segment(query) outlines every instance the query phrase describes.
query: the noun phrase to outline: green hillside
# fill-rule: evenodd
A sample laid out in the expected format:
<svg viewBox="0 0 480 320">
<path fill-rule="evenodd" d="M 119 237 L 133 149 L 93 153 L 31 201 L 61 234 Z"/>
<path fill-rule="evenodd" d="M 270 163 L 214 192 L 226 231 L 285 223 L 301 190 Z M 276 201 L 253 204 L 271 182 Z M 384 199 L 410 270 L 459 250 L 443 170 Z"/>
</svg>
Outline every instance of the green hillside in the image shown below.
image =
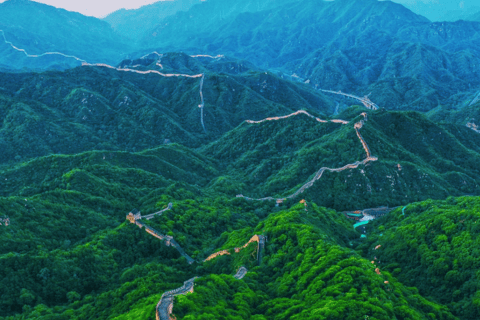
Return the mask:
<svg viewBox="0 0 480 320">
<path fill-rule="evenodd" d="M 478 254 L 480 203 L 478 197 L 462 197 L 460 198 L 449 198 L 444 201 L 428 201 L 410 204 L 391 213 L 386 217 L 375 222 L 369 229 L 367 241 L 361 248 L 364 254 L 372 259 L 375 257 L 379 264 L 406 285 L 415 285 L 421 294 L 449 307 L 452 312 L 462 319 L 478 319 L 480 312 L 480 303 L 479 290 L 480 282 L 478 274 L 479 263 Z M 376 245 L 382 245 L 378 250 L 373 250 Z"/>
<path fill-rule="evenodd" d="M 340 210 L 409 203 L 417 199 L 445 198 L 447 194 L 478 193 L 477 155 L 480 145 L 478 134 L 463 126 L 439 125 L 414 112 L 367 111 L 366 118 L 360 114 L 365 108 L 353 107 L 338 115 L 350 123 L 320 122 L 302 113 L 283 119 L 241 124 L 216 141 L 196 150 L 177 144 L 169 144 L 135 153 L 120 151 L 89 151 L 74 155 L 50 155 L 3 167 L 0 171 L 0 217 L 8 217 L 10 225 L 0 227 L 0 269 L 3 298 L 0 302 L 0 319 L 70 319 L 74 314 L 77 319 L 154 319 L 156 306 L 163 292 L 180 287 L 184 281 L 196 276 L 194 294 L 176 296 L 174 311 L 178 318 L 261 319 L 313 318 L 353 319 L 369 317 L 379 319 L 458 319 L 472 319 L 476 306 L 467 304 L 468 289 L 456 300 L 447 298 L 459 289 L 444 289 L 442 298 L 432 291 L 439 282 L 416 289 L 417 284 L 394 268 L 383 264 L 372 265 L 370 247 L 377 244 L 375 233 L 369 233 L 364 244 L 350 221 L 338 212 L 317 205 L 326 205 Z M 376 160 L 339 172 L 327 172 L 301 195 L 277 207 L 270 201 L 252 201 L 235 197 L 238 191 L 250 196 L 286 195 L 306 183 L 321 166 L 339 167 L 365 159 L 366 153 L 353 125 L 362 122 L 360 133 Z M 187 255 L 196 260 L 192 265 L 175 249 L 125 220 L 125 215 L 136 207 L 144 215 L 166 208 L 168 203 L 174 204 L 171 209 L 143 223 L 160 234 L 171 236 Z M 267 236 L 267 241 L 258 263 L 256 245 L 251 245 L 238 253 L 231 248 L 242 246 L 255 234 Z M 200 262 L 217 250 L 230 250 L 230 254 L 218 257 L 205 263 Z M 232 277 L 241 265 L 249 270 L 241 281 Z M 396 228 L 403 217 L 395 210 L 391 222 Z M 414 267 L 416 277 L 423 276 L 422 265 Z M 462 207 L 462 200 L 449 200 L 454 208 Z M 303 198 L 307 199 L 307 206 L 297 203 Z M 401 263 L 419 263 L 405 258 Z M 361 243 L 358 253 L 352 249 Z M 390 237 L 386 228 L 383 237 Z M 394 238 L 395 246 L 402 243 Z"/>
<path fill-rule="evenodd" d="M 414 112 L 367 111 L 368 117 L 360 131 L 371 152 L 378 160 L 360 164 L 356 168 L 344 167 L 366 159 L 366 153 L 354 129 L 354 124 L 364 118 L 356 115 L 365 110 L 359 107 L 346 110 L 337 117 L 350 120 L 349 124 L 321 123 L 304 115 L 256 124 L 245 123 L 216 141 L 201 149 L 203 154 L 218 159 L 228 173 L 222 180 L 212 182 L 210 188 L 233 196 L 239 194 L 253 198 L 275 197 L 284 198 L 294 193 L 303 185 L 314 178 L 316 172 L 323 167 L 334 169 L 345 168 L 337 172 L 326 170 L 317 181 L 300 196 L 312 200 L 321 205 L 342 210 L 372 207 L 384 205 L 394 206 L 430 198 L 443 199 L 451 195 L 476 194 L 480 192 L 480 173 L 476 165 L 480 159 L 480 135 L 464 126 L 440 125 L 428 120 L 424 115 Z M 238 187 L 232 191 L 232 184 Z"/>
<path fill-rule="evenodd" d="M 205 75 L 202 91 L 205 103 L 204 112 L 205 133 L 202 127 L 200 104 L 200 77 L 192 78 L 181 76 L 166 77 L 158 74 L 140 74 L 129 71 L 120 71 L 104 67 L 81 67 L 61 72 L 29 73 L 0 73 L 0 147 L 3 151 L 0 157 L 0 163 L 17 161 L 50 154 L 73 154 L 89 150 L 139 151 L 172 142 L 176 142 L 192 147 L 203 145 L 215 139 L 240 124 L 244 119 L 266 117 L 281 113 L 290 113 L 300 109 L 316 110 L 322 114 L 333 112 L 333 105 L 327 97 L 305 85 L 288 81 L 271 74 L 250 69 L 250 64 L 226 58 L 218 61 L 192 58 L 183 54 L 169 54 L 156 61 L 146 60 L 148 66 L 133 67 L 123 66 L 123 68 L 141 71 L 148 68 L 167 74 Z M 159 68 L 155 63 L 165 63 L 164 70 Z"/>
<path fill-rule="evenodd" d="M 189 266 L 177 253 L 135 226 L 125 223 L 114 229 L 99 232 L 86 241 L 76 244 L 65 244 L 52 252 L 21 251 L 16 255 L 9 253 L 2 256 L 2 284 L 8 288 L 2 301 L 2 313 L 23 310 L 22 319 L 66 319 L 74 315 L 77 319 L 106 318 L 131 319 L 137 318 L 154 319 L 154 307 L 163 291 L 180 286 L 183 281 L 195 275 L 202 277 L 196 281 L 194 294 L 177 298 L 173 312 L 180 318 L 261 319 L 297 317 L 303 319 L 326 317 L 333 319 L 354 319 L 367 316 L 378 319 L 456 319 L 446 308 L 420 296 L 415 288 L 407 288 L 383 269 L 377 274 L 374 266 L 351 249 L 349 242 L 358 236 L 351 228 L 343 216 L 312 204 L 307 213 L 301 204 L 271 214 L 265 219 L 251 213 L 253 208 L 243 201 L 210 200 L 209 198 L 175 201 L 174 210 L 166 217 L 155 218 L 155 222 L 172 231 L 169 233 L 180 239 L 187 238 L 197 250 L 237 246 L 245 242 L 251 234 L 260 232 L 268 236 L 268 243 L 260 266 L 250 270 L 244 280 L 235 280 L 227 274 L 233 274 L 235 269 L 226 270 L 236 263 L 226 256 L 205 266 Z M 183 217 L 196 208 L 202 211 L 211 210 L 215 222 L 209 223 L 198 213 Z M 22 225 L 12 223 L 10 231 Z M 14 264 L 22 265 L 12 274 Z M 195 234 L 197 230 L 205 234 L 202 238 Z M 243 212 L 250 212 L 247 217 L 243 215 L 234 215 Z"/>
</svg>

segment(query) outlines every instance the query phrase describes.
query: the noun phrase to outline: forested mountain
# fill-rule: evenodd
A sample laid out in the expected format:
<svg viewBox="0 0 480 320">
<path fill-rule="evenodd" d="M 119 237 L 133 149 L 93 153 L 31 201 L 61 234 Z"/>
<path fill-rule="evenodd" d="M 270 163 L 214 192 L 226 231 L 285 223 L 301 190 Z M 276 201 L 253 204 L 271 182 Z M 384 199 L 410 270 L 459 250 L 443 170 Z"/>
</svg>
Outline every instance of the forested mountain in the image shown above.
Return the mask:
<svg viewBox="0 0 480 320">
<path fill-rule="evenodd" d="M 102 19 L 110 24 L 116 32 L 134 42 L 139 41 L 145 32 L 157 26 L 161 20 L 180 11 L 186 11 L 196 4 L 200 4 L 201 0 L 168 0 L 166 1 L 159 1 L 149 5 L 142 6 L 141 8 L 132 10 L 121 9 L 114 12 Z"/>
<path fill-rule="evenodd" d="M 351 121 L 347 124 L 321 123 L 304 115 L 256 124 L 245 123 L 204 148 L 202 153 L 220 160 L 228 172 L 228 187 L 226 181 L 217 190 L 232 195 L 236 192 L 252 198 L 263 198 L 269 196 L 283 198 L 294 193 L 303 185 L 314 177 L 320 168 L 343 169 L 338 172 L 325 171 L 320 179 L 302 193 L 302 197 L 308 197 L 320 205 L 343 210 L 387 205 L 391 206 L 431 198 L 442 199 L 449 195 L 480 194 L 480 172 L 476 166 L 480 158 L 480 135 L 464 126 L 438 125 L 419 113 L 389 112 L 384 111 L 368 112 L 368 119 L 359 131 L 373 156 L 379 158 L 352 168 L 343 167 L 366 159 L 364 148 L 356 133 L 354 126 L 363 117 L 356 117 L 352 109 L 338 116 Z M 360 107 L 356 112 L 361 113 Z"/>
<path fill-rule="evenodd" d="M 11 224 L 0 229 L 1 265 L 3 296 L 0 306 L 2 316 L 24 313 L 9 319 L 45 319 L 52 318 L 67 319 L 73 315 L 79 319 L 115 319 L 153 318 L 155 306 L 163 291 L 180 286 L 183 281 L 194 276 L 202 276 L 195 284 L 195 294 L 176 300 L 174 312 L 182 319 L 205 317 L 227 319 L 315 318 L 320 314 L 333 319 L 354 319 L 368 315 L 379 319 L 424 318 L 456 319 L 447 308 L 419 295 L 415 288 L 406 287 L 380 265 L 381 270 L 353 250 L 352 244 L 359 236 L 342 215 L 309 202 L 307 212 L 303 204 L 293 204 L 272 210 L 270 205 L 258 204 L 238 198 L 210 197 L 200 191 L 207 178 L 216 172 L 211 163 L 198 155 L 178 146 L 169 146 L 134 154 L 120 152 L 90 152 L 75 156 L 53 156 L 37 159 L 1 173 L 1 181 L 11 181 L 0 201 L 2 212 L 9 215 Z M 171 201 L 173 208 L 147 223 L 163 233 L 173 236 L 194 257 L 203 258 L 215 250 L 242 245 L 253 234 L 264 233 L 269 239 L 261 264 L 258 268 L 249 261 L 249 255 L 220 257 L 210 263 L 189 265 L 176 251 L 124 220 L 125 207 L 134 205 L 146 213 L 163 208 Z M 248 265 L 251 270 L 241 282 L 228 275 L 241 265 Z M 42 188 L 18 189 L 27 179 Z"/>
<path fill-rule="evenodd" d="M 41 69 L 50 68 L 63 69 L 79 65 L 83 62 L 65 55 L 74 56 L 79 59 L 94 63 L 98 62 L 117 63 L 134 48 L 116 34 L 108 23 L 92 17 L 87 17 L 75 12 L 71 12 L 28 0 L 8 0 L 0 4 L 0 31 L 0 53 L 0 67 L 11 69 Z M 24 49 L 29 55 L 41 55 L 47 52 L 59 52 L 65 54 L 46 55 L 36 58 L 29 58 L 22 52 L 14 49 L 12 45 L 20 49 Z M 8 45 L 4 40 L 13 43 Z"/>
<path fill-rule="evenodd" d="M 234 10 L 226 10 L 238 2 L 211 0 L 191 8 L 188 12 L 167 17 L 161 25 L 146 35 L 143 44 L 155 48 L 234 55 L 251 61 L 264 68 L 278 68 L 286 73 L 295 73 L 314 85 L 322 88 L 367 93 L 371 92 L 378 104 L 394 108 L 428 110 L 446 102 L 451 95 L 467 91 L 480 84 L 478 69 L 478 39 L 480 23 L 470 22 L 433 23 L 400 5 L 387 1 L 383 2 L 372 0 L 339 0 L 331 2 L 309 0 L 280 3 L 257 12 L 253 10 L 239 14 Z M 212 17 L 211 11 L 221 13 Z M 245 1 L 243 6 L 253 2 Z"/>
<path fill-rule="evenodd" d="M 109 27 L 105 22 L 24 0 L 9 0 L 2 4 L 6 16 L 5 29 L 7 40 L 33 55 L 56 50 L 92 63 L 100 62 L 116 65 L 126 56 L 136 58 L 136 53 L 182 51 L 192 54 L 206 53 L 215 55 L 220 54 L 248 60 L 262 68 L 288 75 L 295 74 L 315 87 L 353 92 L 362 95 L 371 93 L 377 103 L 395 109 L 429 110 L 441 105 L 451 104 L 450 96 L 461 94 L 468 94 L 480 85 L 480 76 L 478 71 L 480 48 L 478 44 L 480 22 L 467 21 L 447 22 L 432 22 L 391 1 L 355 0 L 322 1 L 318 0 L 246 1 L 231 0 L 188 1 L 161 2 L 132 11 L 120 10 L 105 19 L 113 25 Z M 3 43 L 4 60 L 1 64 L 1 68 L 44 67 L 62 68 L 83 62 L 57 55 L 51 55 L 30 59 L 7 43 Z M 51 21 L 47 27 L 38 27 L 39 21 Z M 41 33 L 54 28 L 55 33 Z"/>
<path fill-rule="evenodd" d="M 363 253 L 371 259 L 376 259 L 381 266 L 405 284 L 416 286 L 421 294 L 447 306 L 451 311 L 462 319 L 478 319 L 480 312 L 479 280 L 478 276 L 479 260 L 475 258 L 478 254 L 480 203 L 476 197 L 463 197 L 459 198 L 449 198 L 444 201 L 427 201 L 408 205 L 389 214 L 387 218 L 380 219 L 373 224 L 367 242 L 361 246 Z M 382 246 L 377 250 L 373 249 L 377 246 Z"/>
<path fill-rule="evenodd" d="M 120 10 L 101 20 L 26 0 L 8 0 L 0 4 L 0 320 L 103 319 L 192 319 L 467 320 L 480 319 L 478 256 L 480 193 L 480 71 L 480 21 L 432 22 L 394 2 L 370 0 L 188 0 L 162 1 L 134 10 Z"/>
<path fill-rule="evenodd" d="M 286 114 L 302 109 L 315 110 L 321 114 L 333 112 L 334 105 L 330 98 L 306 85 L 284 80 L 272 74 L 257 70 L 248 63 L 227 58 L 214 59 L 208 58 L 193 58 L 183 54 L 167 54 L 160 57 L 123 62 L 120 67 L 134 71 L 117 70 L 101 66 L 84 66 L 62 72 L 28 73 L 13 74 L 0 72 L 0 146 L 3 151 L 0 159 L 1 163 L 55 153 L 71 154 L 88 150 L 120 150 L 137 151 L 171 142 L 177 142 L 189 146 L 199 146 L 211 141 L 249 118 L 261 118 L 281 113 Z M 137 73 L 148 68 L 159 73 L 142 74 Z M 202 121 L 202 110 L 198 107 L 203 99 L 205 103 Z M 172 74 L 181 74 L 186 76 L 167 76 Z M 129 68 L 129 62 L 138 66 Z"/>
</svg>

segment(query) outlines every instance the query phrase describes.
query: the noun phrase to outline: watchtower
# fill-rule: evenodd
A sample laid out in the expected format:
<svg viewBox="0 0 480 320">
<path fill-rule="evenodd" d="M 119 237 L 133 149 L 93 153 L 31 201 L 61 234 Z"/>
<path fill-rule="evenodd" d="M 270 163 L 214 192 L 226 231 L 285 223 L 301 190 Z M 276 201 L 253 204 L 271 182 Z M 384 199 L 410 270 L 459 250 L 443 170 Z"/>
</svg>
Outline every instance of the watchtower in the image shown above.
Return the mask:
<svg viewBox="0 0 480 320">
<path fill-rule="evenodd" d="M 141 219 L 141 212 L 139 210 L 135 209 L 133 209 L 127 216 L 126 214 L 126 219 L 130 221 L 131 223 L 135 223 L 136 221 Z"/>
</svg>

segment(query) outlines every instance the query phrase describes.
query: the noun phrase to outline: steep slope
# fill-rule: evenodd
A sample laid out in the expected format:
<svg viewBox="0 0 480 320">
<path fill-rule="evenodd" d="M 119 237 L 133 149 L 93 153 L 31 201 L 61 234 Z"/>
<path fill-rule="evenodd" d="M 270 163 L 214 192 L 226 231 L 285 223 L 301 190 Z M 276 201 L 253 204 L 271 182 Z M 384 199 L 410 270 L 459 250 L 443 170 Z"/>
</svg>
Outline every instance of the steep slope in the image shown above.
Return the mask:
<svg viewBox="0 0 480 320">
<path fill-rule="evenodd" d="M 371 227 L 365 244 L 361 246 L 365 255 L 371 258 L 375 258 L 381 266 L 407 285 L 415 285 L 423 296 L 430 297 L 440 303 L 449 306 L 450 310 L 461 319 L 478 319 L 480 315 L 480 301 L 479 292 L 480 282 L 477 271 L 480 266 L 478 255 L 479 236 L 480 230 L 479 219 L 480 199 L 476 197 L 462 197 L 460 198 L 450 198 L 445 201 L 428 201 L 410 204 L 389 214 L 387 218 L 383 218 L 375 222 Z"/>
<path fill-rule="evenodd" d="M 195 275 L 202 277 L 195 281 L 194 294 L 179 296 L 174 305 L 173 313 L 178 317 L 193 318 L 205 317 L 223 319 L 318 318 L 319 314 L 334 319 L 356 319 L 366 316 L 382 319 L 410 318 L 415 319 L 429 318 L 455 319 L 447 309 L 422 297 L 412 288 L 407 288 L 388 273 L 361 257 L 350 248 L 348 243 L 357 236 L 343 216 L 311 203 L 307 216 L 304 211 L 304 205 L 298 204 L 272 214 L 262 222 L 249 213 L 249 223 L 240 217 L 248 203 L 243 201 L 227 202 L 217 199 L 212 207 L 201 205 L 211 199 L 204 198 L 198 201 L 192 199 L 180 200 L 168 217 L 161 216 L 161 224 L 176 236 L 183 226 L 198 248 L 238 246 L 246 241 L 246 235 L 256 231 L 268 236 L 261 264 L 247 273 L 242 280 L 235 280 L 226 269 L 232 264 L 245 263 L 249 256 L 243 256 L 243 261 L 232 261 L 230 255 L 216 258 L 204 266 L 193 268 L 173 248 L 169 248 L 153 237 L 129 224 L 94 235 L 87 242 L 63 247 L 51 252 L 24 252 L 20 255 L 6 254 L 0 259 L 3 285 L 7 286 L 2 303 L 2 314 L 14 314 L 23 303 L 23 312 L 15 315 L 12 319 L 45 319 L 53 317 L 67 318 L 74 314 L 76 318 L 119 319 L 149 318 L 154 316 L 155 305 L 164 291 L 180 287 L 183 281 Z M 205 241 L 194 234 L 196 229 L 218 234 L 224 227 L 234 229 Z M 213 210 L 208 218 L 220 217 L 220 222 L 207 223 L 201 214 L 188 214 L 197 210 Z M 21 263 L 15 272 L 23 277 L 16 281 L 11 266 Z M 37 273 L 40 280 L 33 280 Z M 14 290 L 21 285 L 23 290 Z M 223 209 L 221 214 L 216 209 Z"/>
<path fill-rule="evenodd" d="M 88 150 L 122 150 L 137 151 L 171 142 L 178 142 L 188 146 L 199 146 L 215 139 L 249 117 L 263 117 L 305 109 L 311 109 L 327 113 L 333 112 L 334 104 L 322 94 L 305 85 L 284 80 L 272 74 L 252 69 L 250 64 L 230 59 L 193 58 L 182 54 L 167 54 L 156 60 L 144 59 L 146 65 L 130 65 L 133 61 L 125 61 L 120 69 L 106 66 L 84 66 L 63 72 L 31 73 L 16 74 L 0 73 L 0 144 L 2 149 L 1 162 L 24 159 L 55 153 L 65 153 L 70 154 Z"/>
<path fill-rule="evenodd" d="M 256 1 L 242 1 L 242 7 L 236 10 L 227 10 L 226 6 L 233 8 L 241 5 L 236 0 L 224 1 L 212 0 L 193 7 L 185 13 L 166 18 L 157 28 L 147 34 L 143 42 L 145 46 L 167 50 L 184 50 L 188 52 L 233 55 L 246 59 L 262 67 L 279 69 L 281 73 L 294 73 L 316 87 L 354 92 L 362 95 L 371 92 L 374 100 L 381 106 L 387 106 L 391 108 L 427 110 L 448 102 L 450 96 L 459 92 L 470 91 L 471 87 L 480 85 L 480 75 L 475 66 L 480 65 L 478 44 L 480 23 L 460 21 L 452 23 L 432 23 L 402 6 L 388 1 L 362 0 L 340 0 L 331 2 L 312 0 L 282 2 L 256 10 L 251 6 L 246 10 L 247 5 Z M 213 17 L 210 12 L 222 13 Z"/>
<path fill-rule="evenodd" d="M 212 276 L 198 280 L 193 294 L 178 297 L 172 313 L 183 319 L 205 318 L 226 319 L 356 319 L 370 317 L 377 319 L 425 319 L 437 317 L 445 319 L 455 319 L 445 307 L 433 303 L 421 297 L 411 288 L 407 288 L 393 278 L 390 274 L 378 269 L 376 274 L 375 266 L 329 236 L 327 230 L 335 227 L 339 235 L 344 227 L 338 223 L 339 217 L 314 205 L 309 209 L 308 218 L 301 204 L 271 215 L 263 222 L 257 226 L 257 230 L 262 229 L 268 237 L 266 256 L 263 260 L 263 265 L 252 274 L 248 273 L 242 282 L 238 282 L 227 276 Z M 328 221 L 330 228 L 322 227 Z"/>
<path fill-rule="evenodd" d="M 361 109 L 351 109 L 338 116 L 350 120 L 349 124 L 321 123 L 303 114 L 256 124 L 244 124 L 202 149 L 203 154 L 220 160 L 228 174 L 223 178 L 210 184 L 210 188 L 233 195 L 236 191 L 222 186 L 226 183 L 237 188 L 236 194 L 242 194 L 250 198 L 259 198 L 264 201 L 287 198 L 293 195 L 304 197 L 322 205 L 342 210 L 387 205 L 392 206 L 429 198 L 443 199 L 450 195 L 480 193 L 480 173 L 476 164 L 480 159 L 480 135 L 464 126 L 440 125 L 431 122 L 423 115 L 413 112 L 368 111 L 367 121 L 355 116 Z M 356 124 L 362 120 L 363 124 L 360 129 L 356 129 Z M 366 147 L 370 155 L 366 155 Z"/>
<path fill-rule="evenodd" d="M 68 11 L 32 1 L 26 0 L 8 0 L 0 4 L 0 61 L 0 65 L 13 69 L 23 69 L 66 68 L 80 65 L 82 60 L 93 62 L 116 63 L 133 48 L 116 34 L 108 23 L 92 17 L 87 17 L 77 13 Z M 45 55 L 38 58 L 28 58 L 24 52 L 15 50 L 13 46 L 20 49 L 24 49 L 29 55 L 39 55 L 49 52 L 59 52 L 63 54 Z M 78 57 L 77 59 L 65 55 Z"/>
<path fill-rule="evenodd" d="M 417 14 L 424 16 L 433 21 L 447 21 L 468 20 L 467 18 L 473 12 L 480 10 L 478 3 L 471 1 L 443 0 L 438 0 L 434 2 L 430 1 L 404 0 L 391 0 L 403 5 Z"/>
<path fill-rule="evenodd" d="M 459 103 L 456 108 L 439 107 L 432 110 L 427 114 L 429 118 L 433 120 L 438 122 L 453 123 L 469 128 L 475 131 L 480 133 L 480 127 L 479 129 L 480 119 L 480 108 L 479 110 L 480 102 L 480 91 L 469 97 L 466 101 Z"/>
<path fill-rule="evenodd" d="M 149 30 L 158 25 L 161 20 L 180 11 L 185 11 L 194 5 L 200 3 L 202 0 L 169 0 L 165 1 L 159 1 L 149 5 L 142 6 L 141 8 L 131 10 L 121 9 L 110 14 L 102 19 L 110 24 L 117 33 L 134 41 L 140 40 L 145 30 Z"/>
<path fill-rule="evenodd" d="M 204 186 L 219 173 L 209 160 L 183 147 L 173 145 L 169 145 L 139 153 L 113 152 L 88 152 L 73 156 L 51 156 L 40 158 L 0 171 L 1 181 L 1 214 L 9 216 L 12 224 L 23 225 L 22 232 L 37 240 L 29 239 L 30 243 L 43 239 L 47 234 L 54 233 L 56 237 L 78 241 L 77 232 L 84 237 L 86 229 L 100 230 L 108 226 L 116 225 L 124 219 L 123 214 L 134 207 L 141 209 L 146 208 L 156 201 L 152 194 L 159 196 L 163 194 L 176 193 L 176 189 L 187 188 L 186 194 L 193 192 L 198 193 L 200 188 Z M 48 223 L 50 227 L 39 230 L 31 229 L 28 223 L 30 219 L 52 220 Z M 21 246 L 23 239 L 2 241 L 2 253 L 9 252 L 8 246 L 15 245 Z M 79 227 L 75 232 L 69 235 L 59 230 L 66 221 Z M 77 208 L 69 214 L 65 214 L 70 206 Z M 52 241 L 54 247 L 58 242 Z"/>
</svg>

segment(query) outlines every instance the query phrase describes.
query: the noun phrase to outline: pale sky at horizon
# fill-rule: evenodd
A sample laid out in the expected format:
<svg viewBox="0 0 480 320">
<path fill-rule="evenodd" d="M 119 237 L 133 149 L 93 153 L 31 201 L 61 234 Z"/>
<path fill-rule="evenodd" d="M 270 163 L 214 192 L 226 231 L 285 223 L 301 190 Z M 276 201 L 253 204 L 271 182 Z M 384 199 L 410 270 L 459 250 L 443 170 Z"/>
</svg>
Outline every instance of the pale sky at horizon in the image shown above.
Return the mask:
<svg viewBox="0 0 480 320">
<path fill-rule="evenodd" d="M 71 11 L 75 11 L 87 16 L 93 16 L 98 18 L 102 18 L 111 13 L 122 8 L 129 9 L 136 9 L 142 6 L 165 0 L 116 0 L 112 1 L 102 0 L 35 0 L 35 2 L 42 3 Z M 0 0 L 0 3 L 7 1 L 5 0 Z"/>
<path fill-rule="evenodd" d="M 78 12 L 87 16 L 93 16 L 98 18 L 102 18 L 113 12 L 122 8 L 129 9 L 136 9 L 142 6 L 154 3 L 160 1 L 174 1 L 172 0 L 109 0 L 34 0 L 38 2 L 72 11 Z M 417 4 L 457 4 L 459 9 L 463 9 L 464 4 L 466 8 L 473 5 L 480 6 L 480 0 L 389 0 L 397 3 L 415 6 Z M 8 0 L 0 0 L 0 3 L 7 1 Z M 333 0 L 325 0 L 329 2 Z"/>
</svg>

